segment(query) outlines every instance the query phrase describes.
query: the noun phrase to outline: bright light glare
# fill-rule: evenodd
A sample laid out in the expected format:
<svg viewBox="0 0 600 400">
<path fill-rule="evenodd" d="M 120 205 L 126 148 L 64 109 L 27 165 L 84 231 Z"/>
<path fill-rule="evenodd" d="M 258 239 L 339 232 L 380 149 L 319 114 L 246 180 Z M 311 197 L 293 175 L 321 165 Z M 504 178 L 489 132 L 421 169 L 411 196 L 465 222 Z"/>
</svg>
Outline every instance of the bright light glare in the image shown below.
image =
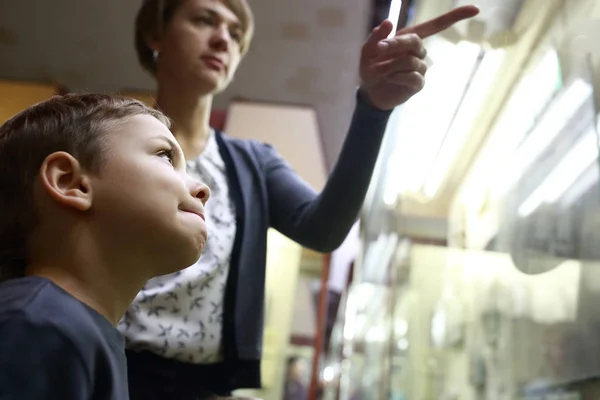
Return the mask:
<svg viewBox="0 0 600 400">
<path fill-rule="evenodd" d="M 484 56 L 476 72 L 469 89 L 448 132 L 423 189 L 424 194 L 431 198 L 436 194 L 456 159 L 465 142 L 481 109 L 483 108 L 485 99 L 488 95 L 492 85 L 504 60 L 504 49 L 486 51 Z"/>
<path fill-rule="evenodd" d="M 596 160 L 598 153 L 597 139 L 595 126 L 584 134 L 546 178 L 519 207 L 518 212 L 520 216 L 525 217 L 529 215 L 539 207 L 543 203 L 553 203 L 557 201 L 589 167 Z"/>
<path fill-rule="evenodd" d="M 402 4 L 402 0 L 392 0 L 390 6 L 389 15 L 388 13 L 388 18 L 393 24 L 393 28 L 391 32 L 388 36 L 388 38 L 394 37 L 396 33 L 398 27 L 397 26 L 400 15 Z"/>
<path fill-rule="evenodd" d="M 427 83 L 424 89 L 405 104 L 395 128 L 398 136 L 394 151 L 387 163 L 391 171 L 399 171 L 398 175 L 390 174 L 388 182 L 393 187 L 388 189 L 385 198 L 392 202 L 395 194 L 409 192 L 418 192 L 422 187 L 428 172 L 438 152 L 452 118 L 455 113 L 480 51 L 480 46 L 463 40 L 456 45 L 442 38 L 436 38 L 426 45 L 434 63 L 427 73 Z"/>
</svg>

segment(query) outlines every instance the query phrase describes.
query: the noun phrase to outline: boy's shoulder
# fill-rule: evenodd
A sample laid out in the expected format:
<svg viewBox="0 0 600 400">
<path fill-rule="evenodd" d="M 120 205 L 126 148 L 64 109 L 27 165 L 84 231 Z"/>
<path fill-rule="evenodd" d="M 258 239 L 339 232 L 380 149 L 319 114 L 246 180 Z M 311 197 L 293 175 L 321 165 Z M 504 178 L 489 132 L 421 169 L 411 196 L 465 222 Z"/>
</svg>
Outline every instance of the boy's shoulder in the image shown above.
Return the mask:
<svg viewBox="0 0 600 400">
<path fill-rule="evenodd" d="M 98 313 L 46 278 L 34 276 L 29 276 L 10 280 L 0 283 L 0 326 L 14 323 L 15 321 L 35 327 L 55 330 L 72 342 L 74 346 L 80 350 L 84 350 L 88 347 L 106 345 L 111 347 L 116 351 L 124 353 L 124 338 L 112 324 Z"/>
<path fill-rule="evenodd" d="M 56 286 L 50 280 L 40 277 L 34 276 L 22 277 L 24 278 L 11 279 L 0 283 L 0 320 L 19 317 L 41 321 L 50 320 L 55 323 L 64 319 L 64 314 L 72 311 L 77 313 L 81 311 L 79 302 L 65 291 Z M 48 311 L 55 311 L 60 306 L 61 312 L 56 314 L 52 313 L 48 314 Z M 63 307 L 69 307 L 65 310 Z"/>
<path fill-rule="evenodd" d="M 98 384 L 110 386 L 117 393 L 126 393 L 126 384 L 121 377 L 126 369 L 123 338 L 110 322 L 47 279 L 33 276 L 6 281 L 0 284 L 0 370 L 11 370 L 10 374 L 0 376 L 0 393 L 18 394 L 25 398 L 48 391 L 51 398 L 87 398 Z M 36 371 L 35 377 L 26 384 L 23 375 Z M 98 382 L 98 376 L 104 376 L 107 382 Z M 98 365 L 107 370 L 97 372 Z M 64 385 L 57 385 L 56 379 L 60 380 Z"/>
<path fill-rule="evenodd" d="M 37 325 L 50 325 L 70 336 L 72 334 L 87 334 L 88 340 L 93 333 L 105 334 L 116 330 L 107 320 L 48 279 L 36 276 L 30 276 L 22 278 L 13 279 L 0 283 L 0 323 L 8 320 L 21 319 Z"/>
</svg>

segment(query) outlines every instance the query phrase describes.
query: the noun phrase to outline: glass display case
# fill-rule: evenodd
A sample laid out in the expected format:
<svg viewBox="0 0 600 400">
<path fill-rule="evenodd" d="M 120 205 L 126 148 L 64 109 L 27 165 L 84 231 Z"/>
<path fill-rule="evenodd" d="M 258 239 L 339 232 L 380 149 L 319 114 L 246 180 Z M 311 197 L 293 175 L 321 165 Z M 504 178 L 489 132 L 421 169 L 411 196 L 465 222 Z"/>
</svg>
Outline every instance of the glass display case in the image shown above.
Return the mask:
<svg viewBox="0 0 600 400">
<path fill-rule="evenodd" d="M 449 246 L 422 245 L 402 236 L 400 209 L 386 195 L 386 176 L 396 173 L 381 161 L 367 201 L 362 221 L 362 248 L 353 283 L 342 301 L 325 368 L 325 399 L 472 400 L 499 400 L 600 399 L 600 239 L 600 167 L 598 126 L 592 63 L 565 74 L 555 48 L 547 46 L 533 60 L 506 101 L 489 137 L 496 152 L 479 165 L 478 183 L 465 188 L 472 196 L 453 211 L 475 206 L 481 220 L 464 223 L 461 241 L 449 239 Z M 394 144 L 393 135 L 387 135 L 381 158 L 385 160 Z M 474 229 L 485 219 L 485 230 Z M 401 110 L 394 111 L 392 122 L 401 115 Z"/>
</svg>

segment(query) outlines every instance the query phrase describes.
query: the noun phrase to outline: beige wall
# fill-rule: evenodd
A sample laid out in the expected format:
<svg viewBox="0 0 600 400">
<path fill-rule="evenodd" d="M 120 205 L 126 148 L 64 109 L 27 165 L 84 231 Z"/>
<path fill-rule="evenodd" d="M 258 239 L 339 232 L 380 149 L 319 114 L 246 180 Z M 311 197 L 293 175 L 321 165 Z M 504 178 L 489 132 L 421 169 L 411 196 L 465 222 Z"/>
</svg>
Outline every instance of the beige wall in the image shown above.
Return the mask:
<svg viewBox="0 0 600 400">
<path fill-rule="evenodd" d="M 0 80 L 0 124 L 4 122 L 18 112 L 32 105 L 47 99 L 58 93 L 58 88 L 56 85 L 48 84 L 12 81 Z"/>
<path fill-rule="evenodd" d="M 258 140 L 272 145 L 299 174 L 304 179 L 316 190 L 320 190 L 324 186 L 327 176 L 326 165 L 316 112 L 314 108 L 310 107 L 270 103 L 252 102 L 232 102 L 228 108 L 228 113 L 224 130 L 230 135 L 237 138 Z"/>
</svg>

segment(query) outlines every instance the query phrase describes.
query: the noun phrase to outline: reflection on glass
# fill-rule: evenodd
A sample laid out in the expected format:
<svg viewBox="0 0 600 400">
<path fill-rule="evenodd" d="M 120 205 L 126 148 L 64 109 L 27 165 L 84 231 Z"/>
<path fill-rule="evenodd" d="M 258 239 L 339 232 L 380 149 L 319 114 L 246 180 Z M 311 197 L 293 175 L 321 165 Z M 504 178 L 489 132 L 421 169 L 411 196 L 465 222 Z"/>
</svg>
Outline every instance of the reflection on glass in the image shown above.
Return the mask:
<svg viewBox="0 0 600 400">
<path fill-rule="evenodd" d="M 594 87 L 590 76 L 575 75 L 562 78 L 556 50 L 547 48 L 520 80 L 491 131 L 490 142 L 499 147 L 483 147 L 462 193 L 458 209 L 466 215 L 464 249 L 413 243 L 402 237 L 402 220 L 390 218 L 394 195 L 383 195 L 396 176 L 390 171 L 408 170 L 417 172 L 393 184 L 393 191 L 418 190 L 427 180 L 425 164 L 432 165 L 433 154 L 418 160 L 418 150 L 404 159 L 391 157 L 383 167 L 383 178 L 369 212 L 359 267 L 338 322 L 324 376 L 336 385 L 326 391 L 327 399 L 496 400 L 600 399 L 600 168 Z M 426 138 L 399 137 L 393 149 L 425 147 Z M 463 48 L 471 65 L 481 50 Z M 437 55 L 453 49 L 449 44 L 440 42 Z M 440 119 L 428 123 L 431 128 L 441 124 Z M 439 186 L 435 181 L 430 187 L 434 193 Z M 485 238 L 471 237 L 485 231 Z M 487 228 L 475 231 L 488 220 Z"/>
<path fill-rule="evenodd" d="M 540 184 L 518 208 L 519 216 L 526 217 L 536 210 L 542 203 L 551 204 L 562 198 L 570 187 L 577 184 L 578 180 L 584 173 L 587 169 L 599 170 L 595 164 L 597 157 L 597 138 L 596 131 L 594 126 L 590 126 L 586 132 L 577 141 Z"/>
</svg>

